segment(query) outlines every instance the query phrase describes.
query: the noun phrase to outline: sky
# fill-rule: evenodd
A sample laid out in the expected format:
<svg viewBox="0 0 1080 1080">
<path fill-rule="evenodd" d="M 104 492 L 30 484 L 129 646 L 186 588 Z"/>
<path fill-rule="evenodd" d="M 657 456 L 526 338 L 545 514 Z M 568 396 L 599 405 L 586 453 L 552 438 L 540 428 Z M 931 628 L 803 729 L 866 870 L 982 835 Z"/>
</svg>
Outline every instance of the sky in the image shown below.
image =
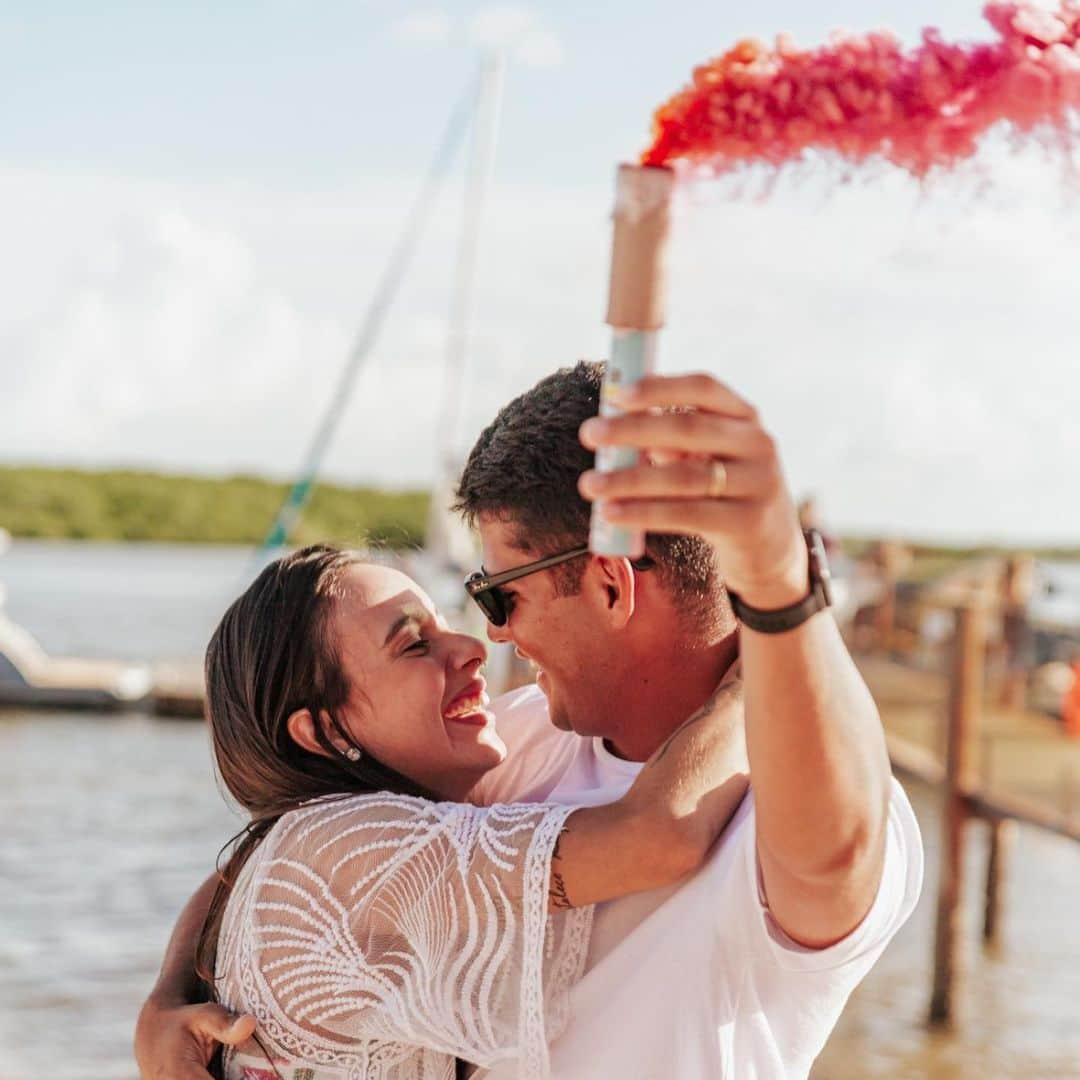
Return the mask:
<svg viewBox="0 0 1080 1080">
<path fill-rule="evenodd" d="M 81 4 L 7 0 L 0 28 L 0 461 L 133 466 L 216 473 L 295 475 L 450 114 L 487 47 L 508 55 L 496 161 L 481 234 L 465 397 L 455 442 L 462 452 L 503 403 L 561 364 L 606 355 L 609 333 L 603 323 L 614 165 L 644 148 L 652 109 L 685 82 L 694 66 L 744 36 L 787 31 L 811 45 L 836 28 L 890 27 L 911 43 L 928 23 L 957 38 L 987 37 L 976 3 L 759 0 L 745 8 L 698 1 L 417 5 L 379 0 Z M 843 531 L 979 541 L 1080 543 L 1078 404 L 1080 194 L 1052 154 L 1012 151 L 996 140 L 972 167 L 923 189 L 883 165 L 842 179 L 830 163 L 813 161 L 769 190 L 752 178 L 698 183 L 681 192 L 672 247 L 669 322 L 660 344 L 663 370 L 712 370 L 754 401 L 779 441 L 793 491 L 817 494 L 827 522 Z M 462 153 L 356 387 L 324 465 L 336 480 L 427 486 L 434 476 L 453 276 L 462 218 Z"/>
</svg>

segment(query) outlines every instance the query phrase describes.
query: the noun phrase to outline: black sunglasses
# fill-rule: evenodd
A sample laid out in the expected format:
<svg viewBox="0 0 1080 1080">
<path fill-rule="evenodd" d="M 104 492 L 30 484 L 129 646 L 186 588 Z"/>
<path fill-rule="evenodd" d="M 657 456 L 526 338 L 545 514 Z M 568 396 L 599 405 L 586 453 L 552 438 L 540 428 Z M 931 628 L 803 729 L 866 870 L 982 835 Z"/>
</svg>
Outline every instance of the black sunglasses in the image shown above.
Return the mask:
<svg viewBox="0 0 1080 1080">
<path fill-rule="evenodd" d="M 491 575 L 486 574 L 483 570 L 473 573 L 464 583 L 467 593 L 477 604 L 491 623 L 496 626 L 505 626 L 513 607 L 513 597 L 500 587 L 510 582 L 555 566 L 589 553 L 587 544 L 573 549 L 552 555 L 516 568 Z M 648 570 L 656 564 L 649 556 L 631 560 L 631 565 L 638 570 Z"/>
</svg>

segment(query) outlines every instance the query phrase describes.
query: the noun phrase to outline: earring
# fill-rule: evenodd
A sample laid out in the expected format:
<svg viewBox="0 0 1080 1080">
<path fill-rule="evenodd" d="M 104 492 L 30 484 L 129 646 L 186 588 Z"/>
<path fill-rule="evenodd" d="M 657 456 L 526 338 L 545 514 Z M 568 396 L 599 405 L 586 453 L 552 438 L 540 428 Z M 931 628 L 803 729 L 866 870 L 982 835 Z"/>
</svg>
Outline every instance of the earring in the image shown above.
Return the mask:
<svg viewBox="0 0 1080 1080">
<path fill-rule="evenodd" d="M 362 757 L 362 753 L 360 749 L 354 746 L 350 746 L 343 752 L 345 757 L 351 762 L 355 763 L 360 761 Z"/>
</svg>

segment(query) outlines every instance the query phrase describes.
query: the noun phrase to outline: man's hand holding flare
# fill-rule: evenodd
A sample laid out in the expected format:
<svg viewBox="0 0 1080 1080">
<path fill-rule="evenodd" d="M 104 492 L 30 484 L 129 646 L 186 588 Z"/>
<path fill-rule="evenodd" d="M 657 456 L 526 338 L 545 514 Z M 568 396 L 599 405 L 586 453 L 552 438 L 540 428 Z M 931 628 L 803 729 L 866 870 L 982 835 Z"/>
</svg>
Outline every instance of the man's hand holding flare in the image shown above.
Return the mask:
<svg viewBox="0 0 1080 1080">
<path fill-rule="evenodd" d="M 706 373 L 675 376 L 651 375 L 619 391 L 617 400 L 626 416 L 590 419 L 580 429 L 585 447 L 630 446 L 644 451 L 642 465 L 609 473 L 589 471 L 581 476 L 578 488 L 586 499 L 603 501 L 605 516 L 612 522 L 651 532 L 701 535 L 713 545 L 725 584 L 753 608 L 778 609 L 803 599 L 808 589 L 807 551 L 794 505 L 785 482 L 775 442 L 762 425 L 755 409 L 725 385 Z"/>
<path fill-rule="evenodd" d="M 748 753 L 755 803 L 758 861 L 771 917 L 797 943 L 816 950 L 843 939 L 864 918 L 874 899 L 884 866 L 886 822 L 891 780 L 883 733 L 875 704 L 844 645 L 834 619 L 819 615 L 782 634 L 740 633 Z M 584 498 L 604 500 L 606 518 L 647 532 L 699 534 L 714 546 L 724 583 L 748 605 L 765 610 L 782 609 L 805 599 L 809 588 L 808 553 L 773 441 L 752 406 L 710 375 L 647 376 L 619 396 L 623 417 L 588 420 L 580 434 L 585 446 L 628 445 L 644 451 L 640 466 L 604 474 L 584 473 L 579 485 Z"/>
</svg>

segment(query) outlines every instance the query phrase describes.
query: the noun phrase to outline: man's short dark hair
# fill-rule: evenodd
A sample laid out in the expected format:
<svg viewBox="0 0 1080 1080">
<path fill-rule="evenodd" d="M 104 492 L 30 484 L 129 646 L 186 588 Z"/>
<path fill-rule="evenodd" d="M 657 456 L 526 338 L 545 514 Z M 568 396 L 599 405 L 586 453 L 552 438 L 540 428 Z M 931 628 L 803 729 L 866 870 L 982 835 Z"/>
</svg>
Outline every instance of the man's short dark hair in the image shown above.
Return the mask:
<svg viewBox="0 0 1080 1080">
<path fill-rule="evenodd" d="M 561 368 L 506 405 L 479 437 L 470 454 L 458 485 L 454 507 L 474 527 L 482 514 L 513 524 L 516 545 L 525 551 L 549 554 L 587 542 L 591 505 L 580 496 L 576 486 L 581 473 L 593 467 L 593 455 L 580 444 L 578 430 L 586 419 L 597 414 L 605 364 L 584 361 L 571 368 Z M 727 604 L 711 545 L 699 537 L 649 533 L 645 544 L 665 585 L 675 597 L 691 623 L 712 641 L 725 628 Z M 578 592 L 584 570 L 583 560 L 574 560 L 554 570 L 562 596 Z"/>
</svg>

